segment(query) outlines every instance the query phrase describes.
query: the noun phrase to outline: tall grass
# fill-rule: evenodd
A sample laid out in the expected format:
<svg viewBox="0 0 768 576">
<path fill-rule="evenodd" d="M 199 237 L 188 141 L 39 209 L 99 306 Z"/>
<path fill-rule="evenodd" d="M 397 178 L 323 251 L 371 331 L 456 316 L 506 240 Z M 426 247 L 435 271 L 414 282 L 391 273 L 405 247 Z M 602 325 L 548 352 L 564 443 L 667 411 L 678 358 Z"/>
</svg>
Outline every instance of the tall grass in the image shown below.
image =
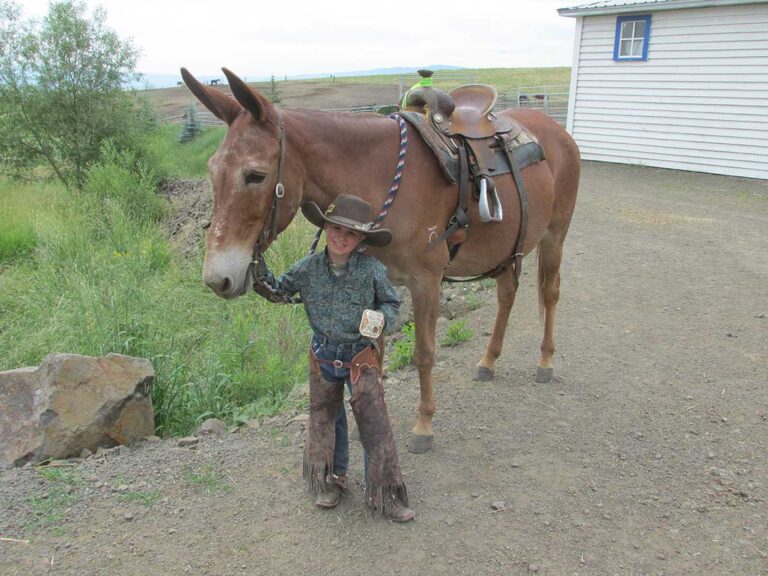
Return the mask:
<svg viewBox="0 0 768 576">
<path fill-rule="evenodd" d="M 161 224 L 168 206 L 155 194 L 157 175 L 133 157 L 105 148 L 101 164 L 91 169 L 84 191 L 75 194 L 54 186 L 30 185 L 19 187 L 0 182 L 3 197 L 0 228 L 5 229 L 10 206 L 34 227 L 37 238 L 25 257 L 0 263 L 0 370 L 39 364 L 51 351 L 100 356 L 111 352 L 149 358 L 156 372 L 153 399 L 158 434 L 187 434 L 202 419 L 215 416 L 232 423 L 277 410 L 294 384 L 305 377 L 308 325 L 300 307 L 275 306 L 250 295 L 231 302 L 219 299 L 200 282 L 200 255 L 188 261 L 174 252 Z M 312 231 L 307 227 L 292 227 L 273 247 L 273 260 L 279 263 L 297 260 L 306 250 Z M 177 158 L 168 163 L 183 176 L 183 162 Z M 209 141 L 207 151 L 189 149 L 189 154 L 211 154 Z M 171 151 L 174 146 L 158 137 L 158 142 Z M 167 133 L 168 141 L 176 135 Z"/>
<path fill-rule="evenodd" d="M 182 129 L 181 124 L 167 124 L 162 126 L 147 140 L 147 151 L 159 178 L 202 177 L 208 176 L 207 162 L 222 140 L 226 131 L 226 127 L 209 127 L 204 129 L 202 133 L 192 140 L 185 143 L 178 142 L 178 136 Z"/>
</svg>

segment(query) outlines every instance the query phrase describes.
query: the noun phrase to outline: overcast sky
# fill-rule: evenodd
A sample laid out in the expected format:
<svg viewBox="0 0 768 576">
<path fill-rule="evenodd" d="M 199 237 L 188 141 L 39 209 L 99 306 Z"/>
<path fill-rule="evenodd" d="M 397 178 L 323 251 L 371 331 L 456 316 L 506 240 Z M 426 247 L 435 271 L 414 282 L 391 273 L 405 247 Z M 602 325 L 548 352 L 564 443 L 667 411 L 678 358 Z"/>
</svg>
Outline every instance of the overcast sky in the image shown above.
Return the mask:
<svg viewBox="0 0 768 576">
<path fill-rule="evenodd" d="M 107 23 L 123 39 L 131 38 L 142 54 L 138 67 L 141 73 L 178 73 L 179 66 L 185 66 L 197 75 L 218 74 L 223 65 L 242 76 L 275 76 L 341 72 L 405 66 L 416 67 L 441 64 L 475 68 L 571 66 L 575 19 L 558 16 L 557 8 L 585 3 L 562 0 L 489 0 L 457 2 L 442 0 L 385 0 L 379 3 L 360 0 L 114 0 L 86 0 L 90 9 L 100 4 L 108 12 Z M 48 0 L 17 0 L 27 18 L 46 15 Z"/>
</svg>

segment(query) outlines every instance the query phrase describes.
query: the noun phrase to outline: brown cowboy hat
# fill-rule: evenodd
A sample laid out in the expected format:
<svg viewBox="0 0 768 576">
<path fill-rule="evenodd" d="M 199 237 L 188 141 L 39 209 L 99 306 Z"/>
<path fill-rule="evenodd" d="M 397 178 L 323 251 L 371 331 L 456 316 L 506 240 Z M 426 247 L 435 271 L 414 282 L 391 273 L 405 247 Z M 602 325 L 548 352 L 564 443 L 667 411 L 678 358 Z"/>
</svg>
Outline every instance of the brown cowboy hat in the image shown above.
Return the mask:
<svg viewBox="0 0 768 576">
<path fill-rule="evenodd" d="M 370 218 L 371 208 L 369 203 L 356 196 L 345 194 L 341 194 L 329 205 L 324 212 L 313 202 L 308 202 L 302 205 L 302 211 L 305 217 L 312 223 L 322 229 L 327 222 L 363 234 L 367 243 L 374 246 L 384 246 L 390 243 L 392 238 L 391 232 L 386 229 L 372 229 L 373 223 Z"/>
</svg>

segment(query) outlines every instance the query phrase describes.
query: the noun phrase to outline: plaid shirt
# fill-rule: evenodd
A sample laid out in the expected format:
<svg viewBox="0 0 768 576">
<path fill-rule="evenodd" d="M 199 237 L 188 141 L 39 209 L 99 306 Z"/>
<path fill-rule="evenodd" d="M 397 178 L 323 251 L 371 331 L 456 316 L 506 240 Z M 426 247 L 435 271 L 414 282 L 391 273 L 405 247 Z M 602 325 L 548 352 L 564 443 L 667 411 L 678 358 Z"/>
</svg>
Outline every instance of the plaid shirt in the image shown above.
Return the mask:
<svg viewBox="0 0 768 576">
<path fill-rule="evenodd" d="M 395 331 L 400 302 L 399 297 L 388 280 L 385 266 L 374 257 L 354 252 L 347 263 L 346 272 L 337 278 L 330 269 L 326 251 L 307 256 L 297 262 L 276 280 L 268 270 L 263 280 L 280 294 L 287 296 L 300 295 L 311 326 L 315 333 L 337 343 L 357 342 L 363 339 L 358 330 L 364 309 L 379 310 L 385 317 L 384 335 L 389 335 Z"/>
</svg>

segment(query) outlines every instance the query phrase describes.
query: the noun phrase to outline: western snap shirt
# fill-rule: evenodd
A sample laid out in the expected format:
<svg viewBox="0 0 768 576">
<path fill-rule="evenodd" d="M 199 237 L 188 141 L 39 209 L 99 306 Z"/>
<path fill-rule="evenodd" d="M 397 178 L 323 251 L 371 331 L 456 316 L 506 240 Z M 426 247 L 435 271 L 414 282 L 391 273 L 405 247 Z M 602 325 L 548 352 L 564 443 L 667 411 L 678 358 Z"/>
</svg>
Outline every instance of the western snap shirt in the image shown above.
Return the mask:
<svg viewBox="0 0 768 576">
<path fill-rule="evenodd" d="M 382 312 L 385 319 L 384 334 L 388 335 L 395 331 L 400 302 L 399 297 L 387 278 L 385 266 L 377 258 L 357 252 L 353 253 L 347 263 L 346 272 L 337 277 L 330 268 L 327 251 L 307 256 L 297 262 L 276 280 L 268 270 L 263 280 L 280 294 L 291 297 L 299 293 L 311 326 L 315 333 L 337 343 L 358 342 L 363 338 L 358 330 L 364 309 L 376 310 Z"/>
</svg>

